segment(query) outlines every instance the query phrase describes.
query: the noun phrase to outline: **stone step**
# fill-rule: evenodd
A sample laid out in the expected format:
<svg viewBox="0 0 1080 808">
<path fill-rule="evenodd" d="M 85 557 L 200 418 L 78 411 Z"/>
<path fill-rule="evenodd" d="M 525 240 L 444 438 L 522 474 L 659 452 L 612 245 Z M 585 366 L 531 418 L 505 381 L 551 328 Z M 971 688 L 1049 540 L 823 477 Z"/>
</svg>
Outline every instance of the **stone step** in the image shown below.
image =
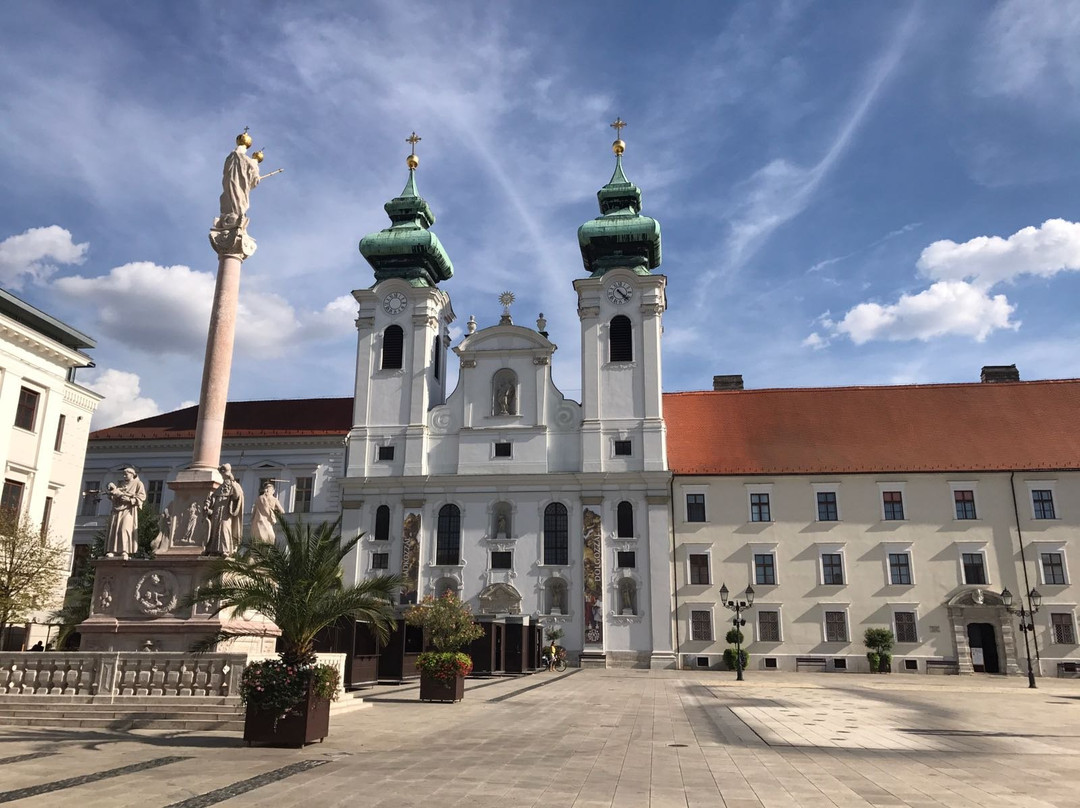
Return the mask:
<svg viewBox="0 0 1080 808">
<path fill-rule="evenodd" d="M 122 731 L 134 729 L 175 729 L 213 731 L 229 731 L 242 732 L 244 725 L 243 717 L 232 716 L 226 720 L 189 720 L 170 718 L 148 718 L 130 715 L 122 718 L 89 718 L 85 717 L 67 718 L 56 718 L 48 716 L 25 717 L 9 719 L 0 717 L 0 725 L 66 728 L 77 728 Z"/>
<path fill-rule="evenodd" d="M 231 706 L 240 704 L 240 697 L 196 696 L 108 696 L 95 697 L 82 695 L 28 694 L 15 695 L 5 694 L 0 696 L 0 707 L 22 705 L 32 705 L 42 707 L 66 704 L 116 704 L 128 706 L 151 705 L 190 705 Z"/>
<path fill-rule="evenodd" d="M 243 710 L 197 710 L 163 709 L 135 711 L 120 708 L 110 709 L 97 709 L 53 710 L 46 712 L 27 708 L 0 710 L 0 724 L 8 719 L 46 717 L 53 718 L 120 718 L 124 717 L 155 718 L 175 718 L 185 720 L 215 720 L 230 719 L 243 716 Z"/>
</svg>

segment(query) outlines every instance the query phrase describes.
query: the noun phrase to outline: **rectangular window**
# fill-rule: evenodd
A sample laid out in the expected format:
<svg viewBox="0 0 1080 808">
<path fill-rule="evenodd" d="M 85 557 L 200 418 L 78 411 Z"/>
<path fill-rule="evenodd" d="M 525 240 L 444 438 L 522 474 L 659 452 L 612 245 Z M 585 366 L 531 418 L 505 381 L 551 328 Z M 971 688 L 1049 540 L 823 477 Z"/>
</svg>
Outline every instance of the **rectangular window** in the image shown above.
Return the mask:
<svg viewBox="0 0 1080 808">
<path fill-rule="evenodd" d="M 61 414 L 58 420 L 58 424 L 56 436 L 54 443 L 54 451 L 59 452 L 62 450 L 64 433 L 66 424 L 66 415 Z"/>
<path fill-rule="evenodd" d="M 972 520 L 976 519 L 976 514 L 974 496 L 974 492 L 970 490 L 955 490 L 954 495 L 956 519 L 960 520 Z"/>
<path fill-rule="evenodd" d="M 916 617 L 915 612 L 895 612 L 894 617 L 896 633 L 896 642 L 901 643 L 918 643 Z"/>
<path fill-rule="evenodd" d="M 372 564 L 371 568 L 374 570 L 387 570 L 389 567 L 389 553 L 384 552 L 380 553 L 372 553 Z"/>
<path fill-rule="evenodd" d="M 499 458 L 510 458 L 512 455 L 512 446 L 510 442 L 494 443 L 494 457 Z"/>
<path fill-rule="evenodd" d="M 294 512 L 301 513 L 307 513 L 311 512 L 312 499 L 313 495 L 313 477 L 297 477 L 295 483 Z"/>
<path fill-rule="evenodd" d="M 964 577 L 964 583 L 968 585 L 983 585 L 987 584 L 987 580 L 985 566 L 985 560 L 983 554 L 978 552 L 974 553 L 962 553 L 962 561 Z"/>
<path fill-rule="evenodd" d="M 713 637 L 712 631 L 711 612 L 704 610 L 693 610 L 691 613 L 691 639 L 695 641 L 712 641 Z"/>
<path fill-rule="evenodd" d="M 395 447 L 391 445 L 392 446 L 379 446 L 377 450 L 377 461 L 390 461 L 394 460 L 395 454 Z"/>
<path fill-rule="evenodd" d="M 835 553 L 823 553 L 821 557 L 822 569 L 822 580 L 824 585 L 844 585 L 843 564 L 843 559 L 841 554 Z"/>
<path fill-rule="evenodd" d="M 51 512 L 53 507 L 54 499 L 51 495 L 45 499 L 45 503 L 41 527 L 41 532 L 43 539 L 47 537 L 51 518 Z"/>
<path fill-rule="evenodd" d="M 96 481 L 87 480 L 84 485 L 82 496 L 81 515 L 85 517 L 96 515 L 99 498 L 99 489 L 100 483 Z"/>
<path fill-rule="evenodd" d="M 631 456 L 632 452 L 632 442 L 629 440 L 614 440 L 614 456 Z"/>
<path fill-rule="evenodd" d="M 1055 513 L 1052 490 L 1042 489 L 1040 490 L 1032 490 L 1032 496 L 1035 519 L 1055 519 Z"/>
<path fill-rule="evenodd" d="M 751 522 L 767 522 L 771 521 L 770 502 L 770 498 L 768 493 L 754 493 L 750 494 Z"/>
<path fill-rule="evenodd" d="M 1063 585 L 1067 583 L 1065 572 L 1063 552 L 1046 552 L 1041 554 L 1041 558 L 1043 573 L 1044 584 L 1059 584 Z"/>
<path fill-rule="evenodd" d="M 846 612 L 842 611 L 825 611 L 825 642 L 848 642 L 848 636 L 846 618 Z"/>
<path fill-rule="evenodd" d="M 2 491 L 0 495 L 0 509 L 16 514 L 19 514 L 21 510 L 21 505 L 24 489 L 24 484 L 18 481 L 7 479 L 4 483 Z"/>
<path fill-rule="evenodd" d="M 837 497 L 836 492 L 817 492 L 817 499 L 818 521 L 838 521 Z"/>
<path fill-rule="evenodd" d="M 147 494 L 146 503 L 152 506 L 156 510 L 160 512 L 162 501 L 164 480 L 148 480 L 147 485 Z"/>
<path fill-rule="evenodd" d="M 690 574 L 690 584 L 695 585 L 707 585 L 711 583 L 710 579 L 709 558 L 708 554 L 689 554 Z"/>
<path fill-rule="evenodd" d="M 902 497 L 902 492 L 898 491 L 885 491 L 883 494 L 884 520 L 904 520 L 904 513 Z"/>
<path fill-rule="evenodd" d="M 1076 644 L 1076 639 L 1073 619 L 1073 615 L 1069 613 L 1052 613 L 1051 617 L 1054 639 L 1054 643 L 1059 644 L 1067 644 L 1071 645 Z"/>
<path fill-rule="evenodd" d="M 888 557 L 890 574 L 890 583 L 894 585 L 908 585 L 912 584 L 912 580 L 910 559 L 910 555 L 904 551 L 900 553 L 889 553 Z"/>
<path fill-rule="evenodd" d="M 40 393 L 25 387 L 21 387 L 14 424 L 15 426 L 29 431 L 33 431 L 35 426 L 37 409 L 40 398 Z"/>
<path fill-rule="evenodd" d="M 631 569 L 636 567 L 636 551 L 617 551 L 617 568 L 629 568 Z"/>
<path fill-rule="evenodd" d="M 705 494 L 686 494 L 687 522 L 706 522 L 705 499 Z"/>
<path fill-rule="evenodd" d="M 771 553 L 754 554 L 755 585 L 776 585 L 776 577 L 775 556 Z"/>
<path fill-rule="evenodd" d="M 758 612 L 758 640 L 764 642 L 780 642 L 780 616 L 778 611 L 765 610 Z"/>
</svg>

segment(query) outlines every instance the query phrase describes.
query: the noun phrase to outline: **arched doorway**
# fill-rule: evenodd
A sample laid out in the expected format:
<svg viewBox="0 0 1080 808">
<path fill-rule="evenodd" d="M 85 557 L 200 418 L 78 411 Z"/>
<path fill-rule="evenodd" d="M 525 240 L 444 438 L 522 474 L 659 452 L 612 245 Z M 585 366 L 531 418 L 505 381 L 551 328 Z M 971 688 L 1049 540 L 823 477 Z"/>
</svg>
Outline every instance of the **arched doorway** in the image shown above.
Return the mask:
<svg viewBox="0 0 1080 808">
<path fill-rule="evenodd" d="M 994 627 L 991 623 L 968 623 L 967 628 L 967 634 L 972 664 L 974 671 L 995 674 L 1001 671 L 998 654 L 996 635 Z"/>
</svg>

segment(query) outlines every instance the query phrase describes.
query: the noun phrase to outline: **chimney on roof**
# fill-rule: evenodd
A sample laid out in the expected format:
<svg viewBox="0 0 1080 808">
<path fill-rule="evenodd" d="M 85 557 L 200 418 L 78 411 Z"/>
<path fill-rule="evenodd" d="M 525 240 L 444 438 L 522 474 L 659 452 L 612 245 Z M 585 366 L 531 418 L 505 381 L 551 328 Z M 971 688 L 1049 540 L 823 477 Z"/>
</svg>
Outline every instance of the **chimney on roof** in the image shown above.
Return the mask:
<svg viewBox="0 0 1080 808">
<path fill-rule="evenodd" d="M 714 375 L 713 380 L 713 391 L 740 390 L 744 390 L 743 378 L 741 374 L 729 374 L 727 375 Z"/>
<path fill-rule="evenodd" d="M 1015 382 L 1021 381 L 1016 364 L 1008 365 L 982 366 L 980 381 L 984 383 Z"/>
</svg>

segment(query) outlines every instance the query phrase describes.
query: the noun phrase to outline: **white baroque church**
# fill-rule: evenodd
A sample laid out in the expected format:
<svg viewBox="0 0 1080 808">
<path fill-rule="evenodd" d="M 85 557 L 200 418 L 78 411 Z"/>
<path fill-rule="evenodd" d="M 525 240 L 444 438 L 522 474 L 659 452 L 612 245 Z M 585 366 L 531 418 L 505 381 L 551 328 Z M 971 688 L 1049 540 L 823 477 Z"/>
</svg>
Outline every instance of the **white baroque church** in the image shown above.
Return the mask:
<svg viewBox="0 0 1080 808">
<path fill-rule="evenodd" d="M 375 285 L 353 292 L 359 306 L 355 399 L 346 473 L 340 481 L 344 532 L 367 534 L 345 570 L 348 582 L 390 570 L 403 575 L 402 604 L 452 589 L 478 613 L 520 624 L 563 628 L 563 643 L 580 663 L 670 668 L 675 661 L 672 637 L 670 498 L 662 404 L 660 343 L 666 278 L 652 272 L 660 263 L 660 226 L 640 213 L 641 193 L 622 173 L 620 139 L 614 176 L 598 194 L 602 216 L 583 225 L 579 234 L 587 276 L 575 281 L 581 325 L 582 403 L 567 399 L 552 382 L 551 361 L 557 346 L 547 338 L 542 317 L 534 328 L 513 323 L 508 293 L 499 323 L 482 329 L 470 319 L 464 339 L 452 349 L 460 364 L 457 388 L 448 396 L 445 383 L 450 324 L 456 320 L 449 295 L 439 284 L 452 277 L 452 264 L 430 227 L 435 218 L 415 187 L 416 158 L 410 156 L 408 181 L 402 194 L 386 205 L 392 226 L 361 241 L 360 249 L 375 271 Z"/>
</svg>

